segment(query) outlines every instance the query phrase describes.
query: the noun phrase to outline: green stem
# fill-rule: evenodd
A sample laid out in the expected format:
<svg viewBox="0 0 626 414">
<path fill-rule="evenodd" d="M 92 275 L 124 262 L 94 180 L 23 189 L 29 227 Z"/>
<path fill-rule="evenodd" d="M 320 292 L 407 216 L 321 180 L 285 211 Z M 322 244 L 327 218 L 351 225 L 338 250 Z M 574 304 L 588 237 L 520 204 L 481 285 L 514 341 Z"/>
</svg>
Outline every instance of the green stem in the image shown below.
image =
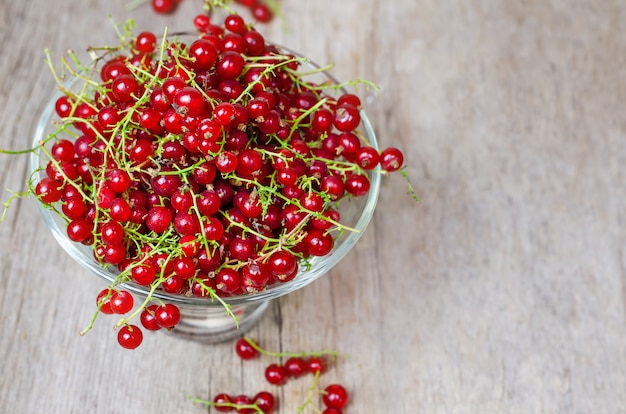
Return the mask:
<svg viewBox="0 0 626 414">
<path fill-rule="evenodd" d="M 246 336 L 245 338 L 248 343 L 256 350 L 260 353 L 267 356 L 279 358 L 282 357 L 313 357 L 326 356 L 337 357 L 341 355 L 338 351 L 326 350 L 310 352 L 292 353 L 294 352 L 274 352 L 266 350 L 262 348 L 257 344 L 255 340 L 251 338 Z"/>
</svg>

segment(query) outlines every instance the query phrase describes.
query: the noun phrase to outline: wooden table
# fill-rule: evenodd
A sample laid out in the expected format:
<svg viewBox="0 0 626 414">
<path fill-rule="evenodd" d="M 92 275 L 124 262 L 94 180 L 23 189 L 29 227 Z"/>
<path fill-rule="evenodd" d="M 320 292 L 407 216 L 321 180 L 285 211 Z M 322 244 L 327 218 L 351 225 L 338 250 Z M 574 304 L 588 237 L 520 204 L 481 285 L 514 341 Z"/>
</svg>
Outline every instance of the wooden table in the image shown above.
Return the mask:
<svg viewBox="0 0 626 414">
<path fill-rule="evenodd" d="M 306 351 L 332 348 L 346 354 L 320 379 L 322 385 L 338 381 L 349 389 L 352 401 L 344 413 L 626 413 L 626 213 L 626 68 L 626 2 L 593 0 L 502 2 L 280 0 L 286 21 L 258 27 L 270 39 L 305 53 L 320 64 L 336 63 L 333 73 L 340 79 L 364 78 L 379 84 L 382 93 L 365 104 L 383 146 L 398 146 L 406 152 L 409 176 L 422 202 L 416 205 L 406 194 L 406 182 L 399 176 L 386 177 L 373 223 L 353 251 L 325 277 L 299 291 L 273 302 L 267 314 L 250 333 L 268 349 Z M 118 348 L 110 323 L 100 323 L 84 338 L 77 334 L 91 319 L 94 296 L 104 285 L 62 253 L 38 216 L 33 198 L 13 204 L 0 228 L 0 412 L 15 413 L 200 413 L 208 410 L 185 399 L 187 395 L 208 399 L 219 392 L 253 394 L 265 388 L 280 396 L 280 413 L 294 413 L 305 399 L 312 377 L 295 380 L 280 388 L 267 385 L 262 374 L 267 358 L 243 363 L 234 355 L 232 342 L 207 346 L 163 335 L 148 335 L 140 348 L 131 352 Z M 202 2 L 186 0 L 174 16 L 156 16 L 147 4 L 127 13 L 124 1 L 0 1 L 0 100 L 0 148 L 27 148 L 36 120 L 55 84 L 44 62 L 44 47 L 58 58 L 65 49 L 113 43 L 116 39 L 106 15 L 119 21 L 132 16 L 141 30 L 186 30 Z M 0 187 L 20 191 L 27 176 L 27 156 L 1 156 Z"/>
</svg>

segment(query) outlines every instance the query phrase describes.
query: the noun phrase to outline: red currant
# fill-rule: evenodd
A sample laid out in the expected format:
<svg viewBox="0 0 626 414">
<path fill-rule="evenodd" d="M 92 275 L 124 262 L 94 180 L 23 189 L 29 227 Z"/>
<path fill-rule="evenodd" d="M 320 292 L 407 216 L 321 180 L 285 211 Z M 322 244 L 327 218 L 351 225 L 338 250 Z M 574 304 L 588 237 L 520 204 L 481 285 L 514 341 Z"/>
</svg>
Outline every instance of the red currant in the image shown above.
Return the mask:
<svg viewBox="0 0 626 414">
<path fill-rule="evenodd" d="M 331 384 L 324 389 L 323 396 L 323 402 L 328 408 L 343 409 L 346 405 L 348 401 L 348 394 L 344 387 L 338 384 Z"/>
<path fill-rule="evenodd" d="M 118 332 L 118 342 L 123 348 L 130 349 L 135 349 L 141 344 L 143 340 L 143 336 L 142 332 L 138 326 L 134 325 L 123 325 Z"/>
<path fill-rule="evenodd" d="M 271 384 L 276 385 L 282 385 L 286 382 L 287 378 L 287 371 L 284 366 L 279 365 L 274 363 L 267 366 L 265 370 L 265 377 L 267 381 Z"/>
<path fill-rule="evenodd" d="M 251 344 L 249 339 L 244 337 L 237 340 L 235 346 L 235 350 L 237 354 L 241 359 L 246 360 L 252 359 L 256 357 L 258 353 L 257 349 Z"/>
</svg>

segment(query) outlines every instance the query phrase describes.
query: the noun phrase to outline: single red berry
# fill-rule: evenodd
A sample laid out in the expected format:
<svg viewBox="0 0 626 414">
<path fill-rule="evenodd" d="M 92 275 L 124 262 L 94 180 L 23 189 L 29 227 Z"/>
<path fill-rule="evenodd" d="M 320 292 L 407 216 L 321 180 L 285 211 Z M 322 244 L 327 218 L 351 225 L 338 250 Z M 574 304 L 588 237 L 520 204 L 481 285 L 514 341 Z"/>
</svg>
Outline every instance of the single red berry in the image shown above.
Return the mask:
<svg viewBox="0 0 626 414">
<path fill-rule="evenodd" d="M 243 337 L 238 340 L 235 345 L 235 350 L 237 354 L 241 359 L 246 360 L 253 359 L 259 354 L 257 349 L 251 344 L 248 338 Z"/>
<path fill-rule="evenodd" d="M 124 236 L 124 229 L 118 222 L 114 221 L 108 221 L 101 225 L 101 239 L 105 244 L 110 245 L 114 245 L 122 243 Z"/>
<path fill-rule="evenodd" d="M 338 131 L 344 132 L 348 132 L 352 131 L 356 129 L 360 123 L 360 114 L 358 109 L 352 105 L 348 104 L 344 104 L 336 107 L 333 116 L 333 124 Z"/>
<path fill-rule="evenodd" d="M 404 158 L 402 152 L 398 149 L 393 147 L 389 147 L 382 151 L 380 155 L 380 164 L 382 168 L 386 171 L 391 172 L 396 171 L 402 167 L 404 162 Z"/>
<path fill-rule="evenodd" d="M 156 206 L 151 208 L 148 212 L 145 224 L 148 228 L 156 233 L 164 233 L 169 227 L 172 222 L 174 216 L 172 211 L 169 208 L 161 206 Z"/>
<path fill-rule="evenodd" d="M 123 290 L 114 292 L 111 296 L 110 301 L 111 310 L 117 314 L 125 314 L 129 312 L 133 308 L 134 304 L 134 299 L 130 292 Z"/>
<path fill-rule="evenodd" d="M 246 24 L 244 20 L 240 15 L 235 14 L 231 14 L 225 18 L 224 23 L 224 27 L 228 30 L 235 33 L 244 34 L 247 30 Z"/>
<path fill-rule="evenodd" d="M 179 308 L 175 305 L 168 303 L 158 307 L 155 311 L 155 317 L 158 324 L 162 327 L 168 329 L 172 328 L 179 323 L 181 316 Z"/>
<path fill-rule="evenodd" d="M 235 410 L 240 414 L 253 414 L 257 411 L 251 407 L 246 407 L 253 404 L 252 398 L 246 395 L 241 394 L 237 396 L 233 399 L 233 403 L 240 407 Z"/>
<path fill-rule="evenodd" d="M 348 401 L 348 394 L 344 387 L 338 384 L 331 384 L 324 389 L 323 396 L 323 402 L 328 408 L 343 409 L 346 405 Z"/>
<path fill-rule="evenodd" d="M 230 268 L 224 268 L 218 272 L 215 278 L 216 283 L 216 287 L 219 291 L 224 293 L 233 294 L 239 291 L 241 287 L 241 278 L 240 274 L 237 270 Z"/>
<path fill-rule="evenodd" d="M 282 385 L 286 382 L 288 373 L 284 366 L 274 363 L 272 363 L 266 367 L 265 372 L 265 377 L 267 381 L 271 384 L 276 385 Z"/>
<path fill-rule="evenodd" d="M 124 74 L 117 77 L 113 82 L 111 88 L 111 92 L 116 101 L 121 103 L 130 101 L 138 97 L 139 88 L 139 84 L 137 80 L 133 75 Z"/>
<path fill-rule="evenodd" d="M 145 31 L 137 35 L 135 42 L 135 49 L 142 54 L 146 54 L 151 53 L 155 50 L 156 46 L 157 39 L 155 34 L 151 32 Z"/>
<path fill-rule="evenodd" d="M 329 233 L 315 228 L 310 230 L 304 240 L 308 248 L 309 253 L 314 256 L 324 256 L 328 254 L 332 251 L 334 244 L 334 239 Z"/>
<path fill-rule="evenodd" d="M 262 3 L 256 3 L 252 8 L 252 14 L 256 20 L 262 23 L 267 23 L 271 21 L 273 17 L 273 14 L 270 8 L 266 4 Z"/>
<path fill-rule="evenodd" d="M 61 183 L 50 178 L 46 177 L 39 181 L 35 188 L 35 192 L 42 202 L 49 204 L 56 202 L 60 200 L 62 196 L 62 189 L 63 187 Z"/>
<path fill-rule="evenodd" d="M 370 188 L 370 184 L 369 179 L 366 175 L 356 174 L 350 176 L 346 179 L 345 186 L 345 190 L 349 193 L 356 197 L 364 196 L 368 192 Z"/>
<path fill-rule="evenodd" d="M 172 13 L 176 9 L 177 3 L 173 0 L 151 0 L 151 5 L 154 11 L 161 14 L 167 14 Z"/>
<path fill-rule="evenodd" d="M 75 242 L 82 242 L 88 239 L 92 236 L 93 226 L 93 222 L 86 218 L 81 217 L 71 221 L 67 226 L 67 234 L 70 239 Z"/>
<path fill-rule="evenodd" d="M 206 14 L 199 14 L 201 15 L 196 15 L 193 20 L 193 23 L 196 28 L 201 31 L 206 31 L 207 28 L 211 25 L 210 16 Z"/>
<path fill-rule="evenodd" d="M 132 280 L 136 283 L 143 286 L 147 286 L 151 284 L 156 278 L 156 269 L 152 263 L 148 262 L 144 262 L 132 268 L 130 272 Z"/>
<path fill-rule="evenodd" d="M 289 357 L 285 362 L 285 367 L 289 376 L 296 378 L 301 376 L 307 372 L 307 365 L 304 359 L 300 357 Z"/>
<path fill-rule="evenodd" d="M 220 393 L 214 397 L 213 402 L 213 406 L 217 411 L 222 412 L 229 412 L 233 410 L 232 404 L 233 400 L 229 395 L 224 393 Z"/>
<path fill-rule="evenodd" d="M 70 116 L 72 112 L 72 103 L 68 97 L 64 95 L 57 99 L 55 103 L 55 107 L 56 113 L 60 116 L 58 117 L 64 118 Z"/>
<path fill-rule="evenodd" d="M 366 170 L 370 170 L 374 168 L 378 165 L 379 161 L 379 153 L 375 148 L 371 147 L 364 146 L 359 148 L 356 152 L 356 163 L 362 168 Z"/>
<path fill-rule="evenodd" d="M 79 218 L 82 216 L 86 209 L 85 204 L 81 196 L 73 196 L 71 197 L 65 197 L 62 206 L 62 210 L 66 217 L 72 220 Z"/>
<path fill-rule="evenodd" d="M 125 325 L 118 331 L 118 342 L 123 348 L 130 349 L 135 349 L 142 343 L 143 339 L 143 335 L 141 330 L 138 326 L 134 325 Z"/>
<path fill-rule="evenodd" d="M 188 51 L 189 55 L 192 60 L 191 64 L 194 69 L 212 69 L 218 58 L 218 51 L 213 43 L 206 39 L 200 39 L 193 42 L 190 46 Z"/>
<path fill-rule="evenodd" d="M 155 316 L 156 310 L 159 305 L 153 304 L 146 307 L 141 313 L 140 317 L 140 321 L 143 327 L 148 330 L 152 331 L 156 331 L 162 328 L 159 324 Z"/>
<path fill-rule="evenodd" d="M 308 372 L 313 373 L 321 373 L 325 372 L 326 368 L 326 363 L 323 357 L 311 357 L 310 358 L 306 360 L 307 370 Z"/>
<path fill-rule="evenodd" d="M 107 314 L 112 314 L 114 313 L 111 308 L 111 304 L 110 300 L 112 295 L 115 291 L 109 288 L 105 288 L 98 295 L 96 300 L 96 304 L 99 308 L 100 312 Z"/>
<path fill-rule="evenodd" d="M 270 413 L 275 406 L 275 397 L 270 393 L 266 391 L 262 391 L 258 393 L 253 397 L 253 403 L 256 404 L 259 409 L 264 413 Z"/>
</svg>

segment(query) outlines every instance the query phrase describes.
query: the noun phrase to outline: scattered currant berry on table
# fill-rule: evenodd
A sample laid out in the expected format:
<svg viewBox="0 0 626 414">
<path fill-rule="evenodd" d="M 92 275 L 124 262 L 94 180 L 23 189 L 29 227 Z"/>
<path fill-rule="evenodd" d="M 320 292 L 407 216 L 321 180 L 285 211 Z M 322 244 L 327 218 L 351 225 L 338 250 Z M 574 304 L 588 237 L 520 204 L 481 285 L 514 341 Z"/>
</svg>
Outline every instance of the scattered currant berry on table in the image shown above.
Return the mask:
<svg viewBox="0 0 626 414">
<path fill-rule="evenodd" d="M 288 373 L 284 366 L 275 363 L 267 366 L 265 370 L 265 377 L 267 381 L 271 384 L 276 385 L 283 385 L 287 381 L 287 377 Z"/>
<path fill-rule="evenodd" d="M 256 357 L 259 353 L 255 347 L 252 344 L 248 338 L 244 337 L 239 339 L 238 339 L 235 345 L 236 353 L 241 359 L 248 360 Z"/>
<path fill-rule="evenodd" d="M 329 408 L 342 410 L 348 402 L 348 394 L 344 387 L 338 384 L 331 384 L 324 389 L 323 394 L 323 403 Z"/>
<path fill-rule="evenodd" d="M 118 334 L 118 342 L 123 348 L 130 349 L 135 349 L 141 344 L 143 340 L 143 336 L 142 332 L 138 326 L 134 325 L 125 325 L 119 329 Z"/>
<path fill-rule="evenodd" d="M 168 14 L 173 13 L 176 9 L 178 5 L 179 0 L 151 0 L 151 6 L 153 10 L 157 13 L 162 14 Z"/>
</svg>

